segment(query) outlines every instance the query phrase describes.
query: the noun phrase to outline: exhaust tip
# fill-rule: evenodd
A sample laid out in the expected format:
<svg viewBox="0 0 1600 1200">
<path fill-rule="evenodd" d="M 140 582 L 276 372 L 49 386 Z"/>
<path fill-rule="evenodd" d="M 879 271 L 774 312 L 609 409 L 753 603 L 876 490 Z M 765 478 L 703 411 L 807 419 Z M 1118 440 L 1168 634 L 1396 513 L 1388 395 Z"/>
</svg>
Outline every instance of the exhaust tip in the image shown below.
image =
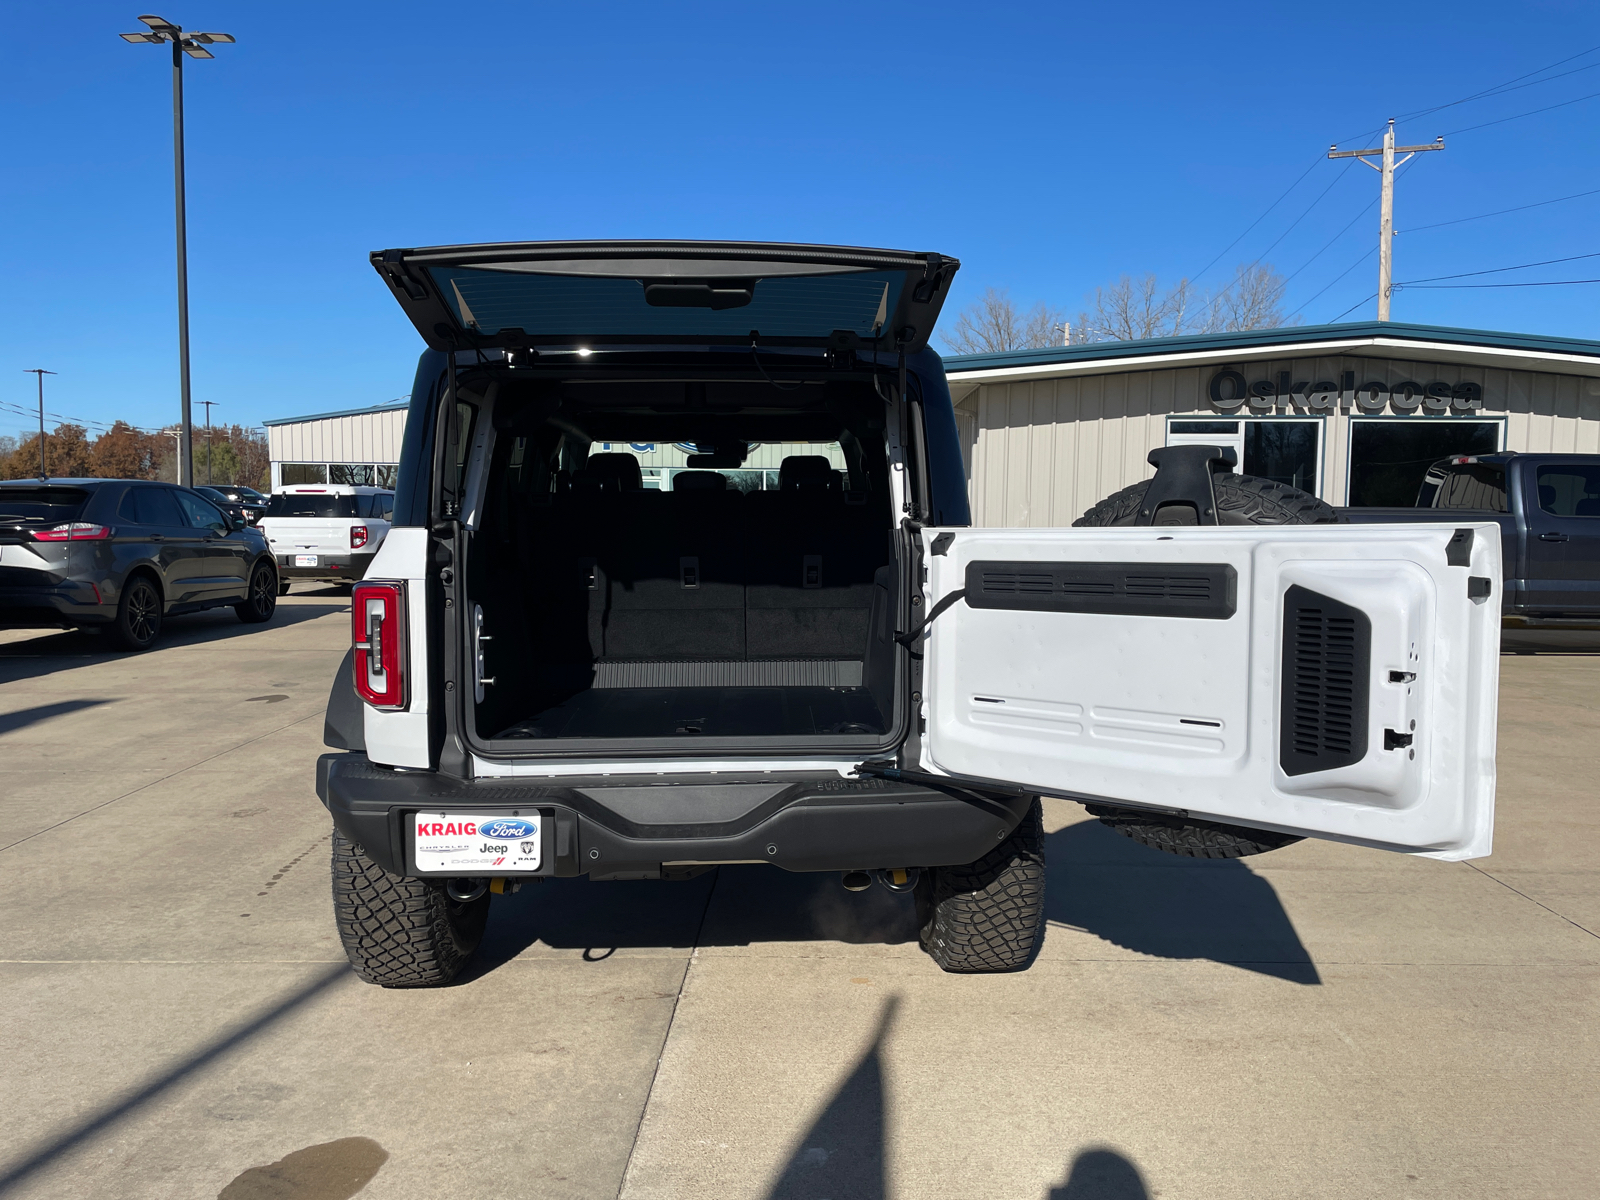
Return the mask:
<svg viewBox="0 0 1600 1200">
<path fill-rule="evenodd" d="M 488 892 L 488 881 L 480 878 L 458 878 L 450 881 L 446 886 L 446 891 L 450 898 L 459 903 L 469 903 L 478 899 Z"/>
<path fill-rule="evenodd" d="M 872 886 L 873 880 L 872 875 L 865 871 L 851 871 L 842 873 L 841 884 L 845 890 L 852 892 L 862 892 L 867 890 Z"/>
</svg>

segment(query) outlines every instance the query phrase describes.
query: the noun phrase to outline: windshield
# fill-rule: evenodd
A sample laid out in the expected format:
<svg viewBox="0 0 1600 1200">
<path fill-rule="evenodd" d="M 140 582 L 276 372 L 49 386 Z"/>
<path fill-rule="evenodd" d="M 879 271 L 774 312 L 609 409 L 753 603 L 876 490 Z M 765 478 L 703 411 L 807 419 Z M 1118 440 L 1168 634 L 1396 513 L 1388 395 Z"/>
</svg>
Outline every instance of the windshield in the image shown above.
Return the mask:
<svg viewBox="0 0 1600 1200">
<path fill-rule="evenodd" d="M 440 267 L 430 271 L 461 325 L 486 334 L 517 328 L 541 336 L 602 337 L 620 335 L 636 336 L 746 338 L 753 330 L 767 338 L 827 338 L 833 331 L 850 331 L 865 339 L 877 337 L 899 301 L 904 271 L 850 271 L 816 275 L 649 284 L 634 278 L 555 275 L 464 267 Z"/>
<path fill-rule="evenodd" d="M 0 523 L 35 522 L 62 522 L 74 520 L 79 514 L 89 494 L 80 488 L 42 487 L 0 488 Z"/>
<path fill-rule="evenodd" d="M 345 495 L 321 493 L 277 493 L 269 499 L 266 517 L 357 517 L 357 498 L 353 495 Z"/>
</svg>

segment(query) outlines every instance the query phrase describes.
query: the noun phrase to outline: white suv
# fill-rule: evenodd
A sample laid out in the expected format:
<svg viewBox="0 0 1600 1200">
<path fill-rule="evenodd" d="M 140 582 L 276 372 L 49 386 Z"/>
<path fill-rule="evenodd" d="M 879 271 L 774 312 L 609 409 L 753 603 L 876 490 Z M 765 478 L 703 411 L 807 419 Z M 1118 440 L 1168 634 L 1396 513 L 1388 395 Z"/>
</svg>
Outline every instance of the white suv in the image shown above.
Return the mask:
<svg viewBox="0 0 1600 1200">
<path fill-rule="evenodd" d="M 352 584 L 363 577 L 392 524 L 395 493 L 384 488 L 344 485 L 301 485 L 286 487 L 272 495 L 258 528 L 265 534 L 278 565 L 280 594 L 287 593 L 293 579 Z"/>
</svg>

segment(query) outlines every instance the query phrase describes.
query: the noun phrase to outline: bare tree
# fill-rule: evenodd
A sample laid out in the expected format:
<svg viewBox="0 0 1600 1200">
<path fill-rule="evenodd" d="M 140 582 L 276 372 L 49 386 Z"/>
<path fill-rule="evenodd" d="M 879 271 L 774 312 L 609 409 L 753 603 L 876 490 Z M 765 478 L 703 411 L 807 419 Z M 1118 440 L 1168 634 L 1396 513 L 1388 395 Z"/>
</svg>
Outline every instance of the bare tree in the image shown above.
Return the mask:
<svg viewBox="0 0 1600 1200">
<path fill-rule="evenodd" d="M 1275 328 L 1299 322 L 1299 318 L 1285 315 L 1282 308 L 1282 297 L 1286 281 L 1267 262 L 1238 266 L 1233 281 L 1211 299 L 1207 332 Z"/>
<path fill-rule="evenodd" d="M 953 328 L 948 332 L 941 331 L 941 339 L 950 350 L 958 354 L 1000 352 L 1063 344 L 1065 322 L 1064 313 L 1040 303 L 1025 313 L 1020 313 L 1006 290 L 989 288 L 975 301 L 957 314 Z"/>
<path fill-rule="evenodd" d="M 1079 314 L 1082 341 L 1133 340 L 1205 333 L 1278 327 L 1298 321 L 1283 314 L 1281 302 L 1285 281 L 1268 263 L 1257 263 L 1238 266 L 1233 281 L 1215 293 L 1199 292 L 1187 278 L 1163 290 L 1152 273 L 1136 279 L 1124 275 L 1114 284 L 1095 289 L 1092 312 Z M 1074 329 L 1073 343 L 1080 340 Z"/>
</svg>

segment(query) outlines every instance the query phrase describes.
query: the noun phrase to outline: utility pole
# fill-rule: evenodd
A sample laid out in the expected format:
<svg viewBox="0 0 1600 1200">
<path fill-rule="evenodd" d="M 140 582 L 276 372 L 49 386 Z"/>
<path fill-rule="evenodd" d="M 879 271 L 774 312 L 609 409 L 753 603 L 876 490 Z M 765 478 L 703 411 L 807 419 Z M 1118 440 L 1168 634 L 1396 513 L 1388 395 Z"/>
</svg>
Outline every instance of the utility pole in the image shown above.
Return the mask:
<svg viewBox="0 0 1600 1200">
<path fill-rule="evenodd" d="M 40 480 L 48 479 L 45 454 L 45 439 L 43 397 L 43 375 L 48 374 L 56 374 L 56 372 L 40 369 L 25 369 L 25 373 L 32 373 L 36 374 L 38 386 L 39 432 L 40 460 Z"/>
<path fill-rule="evenodd" d="M 1382 148 L 1347 151 L 1340 151 L 1330 146 L 1329 159 L 1357 157 L 1366 165 L 1380 171 L 1382 177 L 1381 200 L 1378 308 L 1378 320 L 1385 323 L 1390 319 L 1390 297 L 1392 282 L 1393 191 L 1395 167 L 1402 165 L 1417 153 L 1445 149 L 1444 138 L 1439 136 L 1434 144 L 1396 147 L 1394 143 L 1394 119 L 1389 119 Z M 1381 166 L 1367 160 L 1366 155 L 1381 155 Z M 1395 153 L 1404 153 L 1406 157 L 1396 162 Z"/>
<path fill-rule="evenodd" d="M 206 429 L 207 485 L 212 484 L 212 459 L 213 455 L 210 411 L 211 407 L 220 403 L 214 401 L 204 400 L 200 402 L 206 409 Z"/>
</svg>

